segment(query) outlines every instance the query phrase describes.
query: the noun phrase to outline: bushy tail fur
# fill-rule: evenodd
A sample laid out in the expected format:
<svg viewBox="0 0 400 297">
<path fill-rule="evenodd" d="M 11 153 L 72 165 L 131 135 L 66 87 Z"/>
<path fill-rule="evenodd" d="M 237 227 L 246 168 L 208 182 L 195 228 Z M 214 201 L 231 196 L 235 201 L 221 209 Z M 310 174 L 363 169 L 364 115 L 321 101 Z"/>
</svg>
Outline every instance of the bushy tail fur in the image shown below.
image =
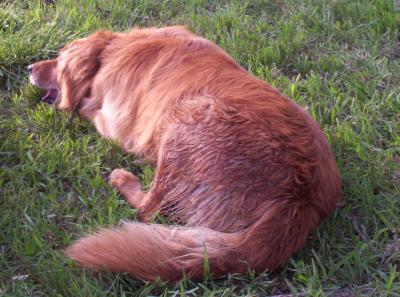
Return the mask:
<svg viewBox="0 0 400 297">
<path fill-rule="evenodd" d="M 79 240 L 65 251 L 67 256 L 79 262 L 82 266 L 97 270 L 105 269 L 114 272 L 127 272 L 142 279 L 153 281 L 159 277 L 163 280 L 179 280 L 184 275 L 193 279 L 201 279 L 204 275 L 204 260 L 206 256 L 209 264 L 209 270 L 214 276 L 229 273 L 246 272 L 249 268 L 260 272 L 268 269 L 273 270 L 285 261 L 290 255 L 304 244 L 308 234 L 319 222 L 321 218 L 320 214 L 311 206 L 302 206 L 292 207 L 280 202 L 270 207 L 256 223 L 241 231 L 234 233 L 224 233 L 201 227 L 177 227 L 154 224 L 150 225 L 136 222 L 123 223 L 121 227 L 110 229 L 102 229 L 98 233 Z"/>
<path fill-rule="evenodd" d="M 197 279 L 202 278 L 204 274 L 204 257 L 208 257 L 213 275 L 229 270 L 226 259 L 232 260 L 226 255 L 233 251 L 239 237 L 238 234 L 223 233 L 200 227 L 182 227 L 164 226 L 157 224 L 148 224 L 133 222 L 125 222 L 120 227 L 109 229 L 103 229 L 93 235 L 81 239 L 65 250 L 65 254 L 85 267 L 96 270 L 104 269 L 113 272 L 127 272 L 142 279 L 153 281 L 159 277 L 163 280 L 179 280 L 183 275 Z"/>
</svg>

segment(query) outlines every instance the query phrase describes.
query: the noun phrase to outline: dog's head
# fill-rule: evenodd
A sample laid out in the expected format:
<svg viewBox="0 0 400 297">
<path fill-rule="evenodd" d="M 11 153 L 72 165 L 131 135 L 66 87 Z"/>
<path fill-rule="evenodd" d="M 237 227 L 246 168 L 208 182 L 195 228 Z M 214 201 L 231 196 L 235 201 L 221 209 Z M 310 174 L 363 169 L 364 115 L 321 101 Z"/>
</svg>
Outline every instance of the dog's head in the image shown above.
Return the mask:
<svg viewBox="0 0 400 297">
<path fill-rule="evenodd" d="M 83 98 L 90 97 L 92 81 L 101 65 L 101 53 L 111 42 L 116 33 L 108 32 L 98 32 L 86 38 L 79 39 L 67 45 L 60 51 L 60 55 L 55 59 L 37 62 L 28 66 L 28 70 L 31 83 L 36 86 L 47 91 L 42 100 L 51 104 L 56 102 L 58 109 L 73 111 L 80 103 Z"/>
</svg>

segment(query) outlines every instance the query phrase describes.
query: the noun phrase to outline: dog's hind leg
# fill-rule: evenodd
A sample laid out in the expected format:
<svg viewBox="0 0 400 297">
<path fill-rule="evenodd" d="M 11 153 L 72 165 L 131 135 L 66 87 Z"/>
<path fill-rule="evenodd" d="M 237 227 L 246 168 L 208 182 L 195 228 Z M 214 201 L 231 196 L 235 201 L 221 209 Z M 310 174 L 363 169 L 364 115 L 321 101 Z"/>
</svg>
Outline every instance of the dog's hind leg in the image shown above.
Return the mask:
<svg viewBox="0 0 400 297">
<path fill-rule="evenodd" d="M 142 199 L 146 194 L 141 190 L 141 186 L 139 180 L 136 176 L 129 172 L 123 169 L 114 169 L 111 174 L 109 180 L 109 184 L 114 187 L 118 189 L 132 207 L 140 209 L 141 207 Z"/>
<path fill-rule="evenodd" d="M 156 213 L 160 204 L 162 199 L 162 195 L 157 195 L 159 191 L 160 185 L 158 182 L 157 174 L 150 191 L 146 193 L 142 192 L 139 180 L 136 176 L 129 172 L 123 169 L 114 169 L 111 174 L 109 180 L 109 184 L 114 187 L 118 189 L 132 207 L 139 209 L 143 221 L 150 221 L 153 217 L 154 213 Z"/>
</svg>

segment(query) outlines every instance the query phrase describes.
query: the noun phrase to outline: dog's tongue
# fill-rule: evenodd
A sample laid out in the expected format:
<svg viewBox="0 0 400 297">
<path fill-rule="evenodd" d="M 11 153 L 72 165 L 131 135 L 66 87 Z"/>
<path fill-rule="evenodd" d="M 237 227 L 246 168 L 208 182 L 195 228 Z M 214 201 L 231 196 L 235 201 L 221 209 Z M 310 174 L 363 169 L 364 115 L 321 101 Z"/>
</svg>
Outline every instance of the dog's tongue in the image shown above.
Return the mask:
<svg viewBox="0 0 400 297">
<path fill-rule="evenodd" d="M 58 95 L 58 91 L 55 89 L 49 89 L 46 94 L 42 97 L 42 101 L 48 104 L 53 104 L 55 100 L 56 100 Z"/>
</svg>

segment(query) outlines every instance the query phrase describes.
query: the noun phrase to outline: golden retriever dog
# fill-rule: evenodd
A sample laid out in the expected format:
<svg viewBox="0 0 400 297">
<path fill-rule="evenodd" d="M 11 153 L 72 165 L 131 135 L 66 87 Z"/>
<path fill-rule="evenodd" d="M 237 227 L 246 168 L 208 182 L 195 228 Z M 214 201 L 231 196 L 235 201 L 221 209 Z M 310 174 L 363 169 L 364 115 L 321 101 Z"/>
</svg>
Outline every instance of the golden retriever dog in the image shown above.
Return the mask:
<svg viewBox="0 0 400 297">
<path fill-rule="evenodd" d="M 56 59 L 38 62 L 28 67 L 31 83 L 48 91 L 43 99 L 49 102 L 54 101 L 59 109 L 76 113 L 93 123 L 102 136 L 116 141 L 125 151 L 145 158 L 155 165 L 155 177 L 149 192 L 143 192 L 137 177 L 123 169 L 115 169 L 110 176 L 110 184 L 117 188 L 130 204 L 139 210 L 144 223 L 126 222 L 115 228 L 103 229 L 92 235 L 82 238 L 65 250 L 65 254 L 87 268 L 127 273 L 145 280 L 177 280 L 184 276 L 194 279 L 202 279 L 207 261 L 209 271 L 215 276 L 231 273 L 245 273 L 250 269 L 258 272 L 274 270 L 304 244 L 310 232 L 314 230 L 322 220 L 331 214 L 341 201 L 341 185 L 340 176 L 331 149 L 318 124 L 306 111 L 274 88 L 250 74 L 215 44 L 192 33 L 183 27 L 135 29 L 125 34 L 103 31 L 75 41 L 64 47 Z M 157 213 L 165 216 L 175 225 L 148 224 Z"/>
</svg>

